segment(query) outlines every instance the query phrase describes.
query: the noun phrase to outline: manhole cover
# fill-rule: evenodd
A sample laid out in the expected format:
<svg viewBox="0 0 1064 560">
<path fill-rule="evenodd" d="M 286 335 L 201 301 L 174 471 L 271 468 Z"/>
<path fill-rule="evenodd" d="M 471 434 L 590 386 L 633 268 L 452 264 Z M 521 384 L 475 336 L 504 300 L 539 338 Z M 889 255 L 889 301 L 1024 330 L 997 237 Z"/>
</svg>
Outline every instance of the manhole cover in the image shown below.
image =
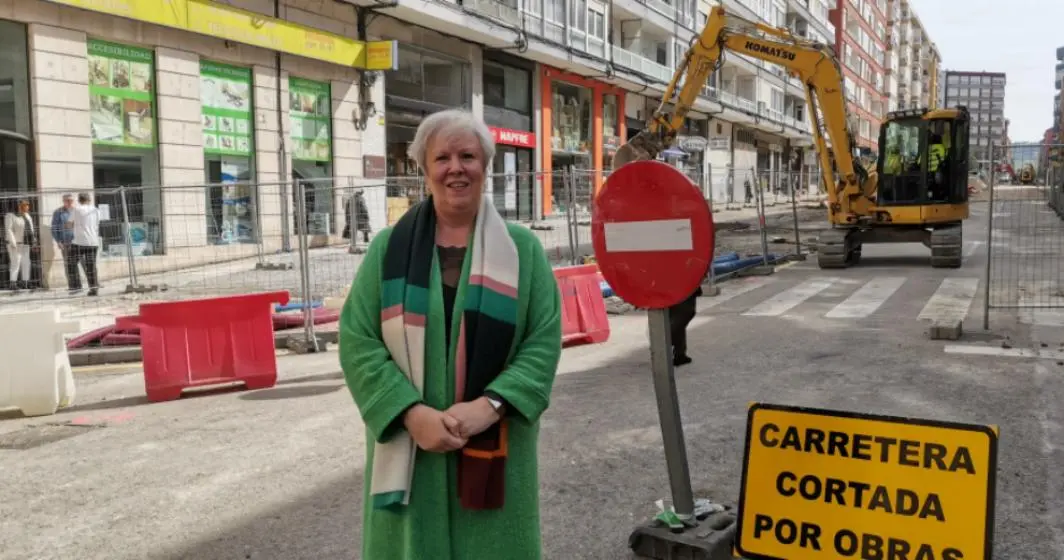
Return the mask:
<svg viewBox="0 0 1064 560">
<path fill-rule="evenodd" d="M 80 435 L 104 426 L 92 425 L 48 424 L 37 426 L 33 426 L 12 432 L 0 434 L 0 449 L 19 450 L 27 450 Z"/>
</svg>

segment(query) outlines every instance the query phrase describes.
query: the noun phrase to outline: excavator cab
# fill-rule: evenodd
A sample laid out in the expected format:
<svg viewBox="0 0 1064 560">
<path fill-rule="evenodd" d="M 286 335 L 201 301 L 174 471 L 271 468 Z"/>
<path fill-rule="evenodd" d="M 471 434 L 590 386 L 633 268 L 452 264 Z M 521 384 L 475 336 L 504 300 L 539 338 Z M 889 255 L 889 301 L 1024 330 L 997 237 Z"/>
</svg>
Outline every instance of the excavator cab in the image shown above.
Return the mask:
<svg viewBox="0 0 1064 560">
<path fill-rule="evenodd" d="M 968 153 L 969 117 L 966 109 L 961 107 L 956 109 L 934 110 L 913 110 L 890 113 L 881 127 L 879 142 L 882 154 L 877 164 L 878 184 L 875 203 L 880 207 L 903 206 L 961 205 L 968 201 Z"/>
</svg>

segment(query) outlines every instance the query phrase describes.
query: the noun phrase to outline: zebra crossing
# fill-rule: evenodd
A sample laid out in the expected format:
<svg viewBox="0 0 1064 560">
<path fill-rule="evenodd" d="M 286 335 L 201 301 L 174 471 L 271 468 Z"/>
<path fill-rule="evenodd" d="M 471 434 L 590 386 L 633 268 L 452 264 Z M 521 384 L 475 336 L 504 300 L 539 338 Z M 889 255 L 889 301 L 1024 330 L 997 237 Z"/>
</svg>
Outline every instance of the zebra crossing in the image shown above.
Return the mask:
<svg viewBox="0 0 1064 560">
<path fill-rule="evenodd" d="M 856 279 L 830 275 L 792 276 L 753 277 L 720 284 L 720 295 L 699 299 L 699 315 L 707 316 L 731 314 L 751 318 L 767 318 L 817 315 L 827 320 L 850 321 L 881 317 L 895 318 L 906 315 L 915 320 L 964 320 L 969 314 L 982 282 L 979 277 L 952 277 L 933 279 L 902 276 L 888 276 Z"/>
</svg>

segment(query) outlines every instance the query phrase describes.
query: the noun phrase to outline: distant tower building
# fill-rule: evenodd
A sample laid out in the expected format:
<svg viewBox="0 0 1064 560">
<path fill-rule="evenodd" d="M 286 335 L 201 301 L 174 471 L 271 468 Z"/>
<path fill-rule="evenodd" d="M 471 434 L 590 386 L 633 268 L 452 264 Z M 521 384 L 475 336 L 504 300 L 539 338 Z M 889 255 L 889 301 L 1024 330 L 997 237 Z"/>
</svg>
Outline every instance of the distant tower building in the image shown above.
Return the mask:
<svg viewBox="0 0 1064 560">
<path fill-rule="evenodd" d="M 952 107 L 960 105 L 966 106 L 971 114 L 970 153 L 975 160 L 978 169 L 989 170 L 991 146 L 996 146 L 996 151 L 1006 147 L 1006 124 L 1004 115 L 1005 99 L 1006 73 L 975 72 L 947 70 L 945 78 L 945 106 Z"/>
</svg>

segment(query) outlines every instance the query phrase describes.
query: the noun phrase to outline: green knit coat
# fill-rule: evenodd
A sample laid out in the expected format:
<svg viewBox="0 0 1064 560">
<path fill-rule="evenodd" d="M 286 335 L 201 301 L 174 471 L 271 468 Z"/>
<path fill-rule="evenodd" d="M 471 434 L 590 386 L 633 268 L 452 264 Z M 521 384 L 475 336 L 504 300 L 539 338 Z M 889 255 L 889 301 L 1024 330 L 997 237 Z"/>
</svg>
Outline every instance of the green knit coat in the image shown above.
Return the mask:
<svg viewBox="0 0 1064 560">
<path fill-rule="evenodd" d="M 420 397 L 392 360 L 382 338 L 380 322 L 382 263 L 392 228 L 384 229 L 373 239 L 357 272 L 340 317 L 339 356 L 346 381 L 366 427 L 366 458 L 364 476 L 361 556 L 363 560 L 540 560 L 541 552 L 537 439 L 541 414 L 547 409 L 561 352 L 561 296 L 549 262 L 539 240 L 525 227 L 508 223 L 508 230 L 519 252 L 519 290 L 517 323 L 508 367 L 487 387 L 509 402 L 509 454 L 505 469 L 505 506 L 498 510 L 469 511 L 461 507 L 457 492 L 456 453 L 438 454 L 417 449 L 409 506 L 398 512 L 372 509 L 369 491 L 373 474 L 371 470 L 375 442 L 386 442 L 403 428 L 400 414 Z M 461 313 L 454 312 L 451 341 L 445 341 L 444 309 L 438 256 L 434 255 L 429 295 L 424 403 L 443 411 L 455 402 L 455 351 Z M 454 309 L 462 310 L 472 251 L 467 251 Z"/>
</svg>

